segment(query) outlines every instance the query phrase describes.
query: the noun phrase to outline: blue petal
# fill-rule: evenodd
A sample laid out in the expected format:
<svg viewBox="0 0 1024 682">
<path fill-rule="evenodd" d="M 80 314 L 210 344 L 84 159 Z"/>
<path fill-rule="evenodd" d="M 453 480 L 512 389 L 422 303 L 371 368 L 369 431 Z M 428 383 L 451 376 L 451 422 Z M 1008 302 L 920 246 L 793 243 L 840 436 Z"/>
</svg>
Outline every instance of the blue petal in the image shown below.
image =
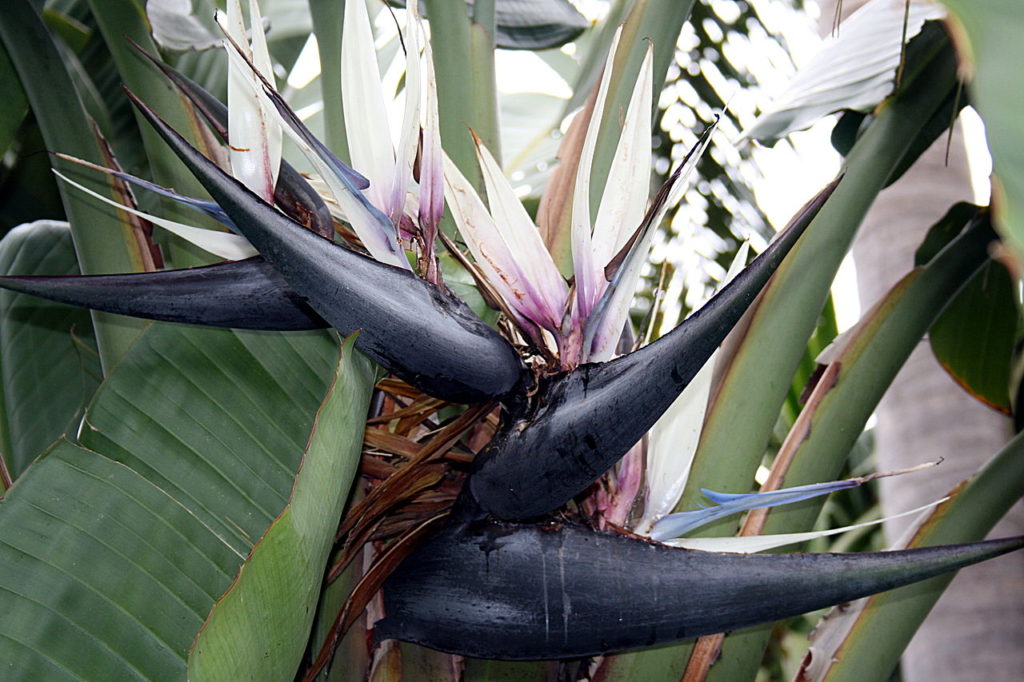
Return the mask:
<svg viewBox="0 0 1024 682">
<path fill-rule="evenodd" d="M 762 493 L 725 493 L 702 489 L 703 494 L 717 505 L 694 510 L 666 515 L 656 523 L 651 533 L 651 538 L 659 541 L 679 537 L 703 525 L 732 514 L 755 509 L 778 506 L 806 500 L 840 490 L 858 486 L 864 482 L 863 478 L 800 486 Z"/>
<path fill-rule="evenodd" d="M 171 190 L 133 175 L 115 170 L 106 170 L 110 175 L 144 188 L 194 209 L 211 217 L 227 227 L 236 234 L 240 233 L 234 223 L 220 207 L 217 203 L 211 200 L 199 199 L 179 194 Z"/>
</svg>

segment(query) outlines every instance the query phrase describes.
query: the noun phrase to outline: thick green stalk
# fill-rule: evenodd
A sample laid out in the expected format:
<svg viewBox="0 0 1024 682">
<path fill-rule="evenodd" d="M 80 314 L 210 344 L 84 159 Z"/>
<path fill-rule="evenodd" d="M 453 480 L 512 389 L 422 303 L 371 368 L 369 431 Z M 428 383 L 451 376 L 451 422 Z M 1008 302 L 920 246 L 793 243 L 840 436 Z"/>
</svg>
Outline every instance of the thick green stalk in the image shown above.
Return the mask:
<svg viewBox="0 0 1024 682">
<path fill-rule="evenodd" d="M 342 26 L 346 0 L 309 0 L 309 5 L 314 33 L 316 37 L 321 68 L 320 83 L 324 109 L 323 114 L 326 145 L 341 159 L 347 161 L 349 157 L 343 107 L 343 94 L 341 88 L 341 60 Z"/>
<path fill-rule="evenodd" d="M 701 499 L 700 487 L 726 491 L 747 491 L 765 448 L 795 370 L 825 302 L 834 276 L 868 208 L 913 140 L 919 127 L 943 101 L 947 91 L 933 83 L 953 82 L 955 59 L 949 51 L 943 51 L 911 85 L 879 112 L 878 117 L 850 152 L 843 179 L 767 288 L 708 417 L 687 486 L 677 509 L 696 509 Z M 735 531 L 735 521 L 711 525 L 696 534 L 713 535 Z"/>
<path fill-rule="evenodd" d="M 836 479 L 840 474 L 846 458 L 881 398 L 921 338 L 949 303 L 983 263 L 988 239 L 976 232 L 958 241 L 955 247 L 944 252 L 925 268 L 916 269 L 897 284 L 882 302 L 865 317 L 858 332 L 838 359 L 840 370 L 835 384 L 815 407 L 807 435 L 797 448 L 782 487 L 795 486 Z M 707 680 L 747 679 L 755 673 L 771 627 L 761 626 L 745 633 L 741 641 L 731 636 L 724 641 L 722 663 L 713 668 Z M 772 534 L 800 531 L 811 528 L 824 502 L 819 499 L 770 510 L 762 534 Z"/>
<path fill-rule="evenodd" d="M 103 163 L 103 154 L 55 45 L 29 0 L 10 0 L 0 8 L 0 37 L 18 73 L 48 150 L 59 151 L 98 163 Z M 60 189 L 66 214 L 70 222 L 80 267 L 87 274 L 142 271 L 144 262 L 130 224 L 125 220 L 112 219 L 111 214 L 81 193 L 62 184 Z M 106 374 L 126 350 L 146 323 L 142 321 L 103 313 L 92 313 L 103 369 Z M 54 157 L 54 167 L 72 175 L 78 166 Z M 97 189 L 113 199 L 117 197 L 111 186 L 103 182 Z"/>
<path fill-rule="evenodd" d="M 767 287 L 744 338 L 709 412 L 679 510 L 697 508 L 702 499 L 701 487 L 724 491 L 748 491 L 800 360 L 823 307 L 836 272 L 869 206 L 912 142 L 917 131 L 943 101 L 947 89 L 934 87 L 935 82 L 952 82 L 956 60 L 945 50 L 917 78 L 909 79 L 908 88 L 881 109 L 877 118 L 849 154 L 844 178 Z M 679 680 L 693 647 L 690 643 L 631 655 L 632 661 L 613 661 L 615 675 L 607 679 Z M 728 535 L 736 531 L 736 520 L 727 519 L 698 530 L 693 535 Z M 755 661 L 760 659 L 760 646 L 745 651 Z M 712 670 L 714 674 L 728 666 L 722 659 Z"/>
</svg>

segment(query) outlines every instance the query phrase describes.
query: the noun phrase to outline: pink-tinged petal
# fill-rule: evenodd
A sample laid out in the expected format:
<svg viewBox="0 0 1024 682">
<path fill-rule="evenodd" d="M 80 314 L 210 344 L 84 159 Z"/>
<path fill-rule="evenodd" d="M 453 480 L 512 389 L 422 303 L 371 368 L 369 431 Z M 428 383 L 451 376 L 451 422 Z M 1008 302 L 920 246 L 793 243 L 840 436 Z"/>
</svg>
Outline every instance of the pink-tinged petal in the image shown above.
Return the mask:
<svg viewBox="0 0 1024 682">
<path fill-rule="evenodd" d="M 610 523 L 620 527 L 625 526 L 643 481 L 644 455 L 642 443 L 638 443 L 632 447 L 620 461 L 614 471 L 615 491 L 610 497 L 609 504 L 604 514 L 605 519 Z"/>
<path fill-rule="evenodd" d="M 243 16 L 239 0 L 229 0 L 226 14 L 217 13 L 217 22 L 230 40 L 225 46 L 229 61 L 228 84 L 228 130 L 229 154 L 232 174 L 250 189 L 266 201 L 272 202 L 280 158 L 280 129 L 271 119 L 262 101 L 260 81 L 246 62 L 253 63 L 253 53 L 247 40 Z M 256 64 L 265 78 L 271 79 L 273 74 L 269 70 L 269 55 L 263 65 Z M 253 35 L 262 34 L 262 24 L 253 27 Z"/>
<path fill-rule="evenodd" d="M 580 321 L 586 320 L 606 285 L 603 275 L 597 272 L 593 259 L 592 234 L 592 223 L 590 207 L 590 185 L 593 157 L 604 111 L 615 55 L 621 34 L 621 26 L 616 30 L 600 82 L 592 118 L 585 137 L 575 181 L 572 205 L 572 250 L 576 289 L 576 307 Z"/>
<path fill-rule="evenodd" d="M 418 3 L 414 0 L 408 3 L 405 29 L 403 35 L 406 58 L 405 91 L 404 113 L 395 163 L 387 206 L 382 208 L 396 221 L 405 208 L 407 190 L 412 176 L 420 132 L 423 82 L 422 45 L 423 41 L 422 30 L 418 13 Z"/>
<path fill-rule="evenodd" d="M 546 304 L 523 271 L 500 234 L 495 222 L 472 186 L 446 154 L 444 160 L 445 195 L 457 226 L 483 275 L 503 300 L 506 308 L 539 325 L 540 321 L 548 317 Z"/>
<path fill-rule="evenodd" d="M 428 41 L 424 47 L 423 57 L 426 85 L 425 101 L 422 113 L 422 126 L 420 142 L 419 173 L 419 220 L 424 233 L 424 239 L 432 246 L 437 231 L 437 227 L 442 215 L 444 204 L 444 169 L 441 146 L 436 83 L 432 61 L 431 47 Z"/>
<path fill-rule="evenodd" d="M 344 16 L 341 63 L 341 84 L 344 95 L 343 106 L 351 164 L 371 181 L 366 193 L 372 204 L 390 216 L 404 205 L 391 206 L 391 194 L 395 168 L 395 152 L 390 130 L 387 105 L 382 86 L 372 31 L 364 2 L 346 2 Z"/>
<path fill-rule="evenodd" d="M 607 182 L 594 223 L 592 242 L 594 265 L 602 270 L 623 246 L 643 219 L 650 192 L 650 169 L 652 165 L 652 151 L 651 147 L 653 76 L 652 60 L 653 48 L 649 43 L 627 110 L 623 126 L 610 169 Z"/>
<path fill-rule="evenodd" d="M 495 160 L 479 139 L 474 136 L 478 158 L 495 227 L 501 239 L 507 246 L 511 256 L 543 301 L 542 319 L 532 318 L 538 324 L 552 333 L 557 333 L 561 323 L 568 293 L 568 288 L 545 246 L 539 232 Z"/>
<path fill-rule="evenodd" d="M 679 167 L 661 189 L 633 238 L 623 248 L 627 250 L 611 281 L 593 306 L 590 318 L 585 320 L 586 330 L 584 344 L 585 360 L 591 362 L 605 361 L 613 356 L 619 337 L 628 318 L 629 308 L 649 250 L 651 241 L 668 208 L 677 203 L 690 184 L 692 174 L 701 156 L 708 146 L 714 127 L 714 123 L 702 135 L 696 146 L 692 149 Z"/>
</svg>

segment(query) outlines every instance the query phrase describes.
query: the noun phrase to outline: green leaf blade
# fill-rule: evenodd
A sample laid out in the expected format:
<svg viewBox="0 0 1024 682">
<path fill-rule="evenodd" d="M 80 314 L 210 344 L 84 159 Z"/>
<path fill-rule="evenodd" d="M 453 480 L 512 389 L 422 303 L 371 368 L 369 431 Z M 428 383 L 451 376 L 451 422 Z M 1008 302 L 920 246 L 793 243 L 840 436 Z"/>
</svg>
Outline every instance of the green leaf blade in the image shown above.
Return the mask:
<svg viewBox="0 0 1024 682">
<path fill-rule="evenodd" d="M 183 679 L 188 651 L 217 597 L 226 591 L 257 538 L 285 506 L 316 413 L 339 355 L 336 337 L 327 333 L 286 335 L 235 332 L 153 324 L 113 372 L 90 404 L 81 438 L 93 451 L 63 441 L 28 469 L 0 503 L 0 645 L 5 679 Z"/>
<path fill-rule="evenodd" d="M 34 457 L 67 431 L 75 430 L 74 420 L 97 387 L 100 371 L 94 345 L 92 322 L 87 311 L 3 290 L 0 296 L 0 435 L 0 451 L 15 478 L 26 469 Z M 0 271 L 4 274 L 45 274 L 78 275 L 79 270 L 70 231 L 66 223 L 40 221 L 15 229 L 0 242 Z"/>
<path fill-rule="evenodd" d="M 362 434 L 374 377 L 370 363 L 354 349 L 354 337 L 350 337 L 344 347 L 333 385 L 319 413 L 288 505 L 257 543 L 230 589 L 218 600 L 197 639 L 189 657 L 189 680 L 247 679 L 286 679 L 293 676 L 306 648 L 328 556 L 339 520 L 361 454 Z"/>
</svg>

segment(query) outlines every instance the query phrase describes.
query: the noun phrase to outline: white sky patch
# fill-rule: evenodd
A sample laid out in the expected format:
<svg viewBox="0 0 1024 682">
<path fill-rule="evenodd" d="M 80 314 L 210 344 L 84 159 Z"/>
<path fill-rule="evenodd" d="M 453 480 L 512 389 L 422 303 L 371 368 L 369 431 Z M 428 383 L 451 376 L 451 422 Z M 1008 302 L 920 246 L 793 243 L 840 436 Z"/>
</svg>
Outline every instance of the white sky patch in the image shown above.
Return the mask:
<svg viewBox="0 0 1024 682">
<path fill-rule="evenodd" d="M 529 92 L 538 92 L 565 99 L 572 97 L 572 89 L 556 71 L 533 52 L 522 50 L 497 50 L 495 56 L 495 67 L 497 83 L 500 91 L 506 93 Z"/>
</svg>

